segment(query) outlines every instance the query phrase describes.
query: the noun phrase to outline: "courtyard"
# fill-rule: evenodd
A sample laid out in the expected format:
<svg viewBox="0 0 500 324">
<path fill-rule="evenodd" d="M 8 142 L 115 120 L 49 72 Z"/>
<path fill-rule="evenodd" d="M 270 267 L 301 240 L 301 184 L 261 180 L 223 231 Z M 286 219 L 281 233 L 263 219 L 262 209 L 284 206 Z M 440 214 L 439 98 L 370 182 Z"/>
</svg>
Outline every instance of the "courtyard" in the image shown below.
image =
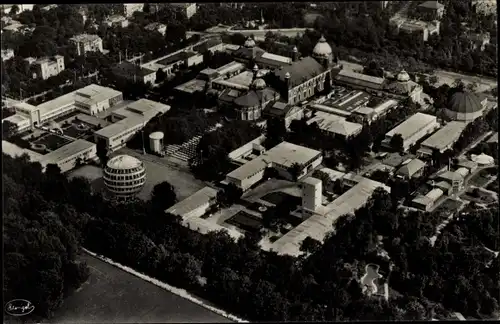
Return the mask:
<svg viewBox="0 0 500 324">
<path fill-rule="evenodd" d="M 71 142 L 71 140 L 61 136 L 51 133 L 46 133 L 37 139 L 31 142 L 32 146 L 31 149 L 39 153 L 44 154 L 48 153 L 48 152 L 56 150 L 63 146 L 64 146 Z"/>
</svg>

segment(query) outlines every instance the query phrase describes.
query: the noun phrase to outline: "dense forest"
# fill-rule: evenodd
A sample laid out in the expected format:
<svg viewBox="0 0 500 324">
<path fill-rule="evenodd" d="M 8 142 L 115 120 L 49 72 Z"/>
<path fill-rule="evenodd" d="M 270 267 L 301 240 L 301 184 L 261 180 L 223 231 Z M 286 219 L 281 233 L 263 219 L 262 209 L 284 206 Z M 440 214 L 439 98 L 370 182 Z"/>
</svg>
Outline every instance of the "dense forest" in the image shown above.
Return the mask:
<svg viewBox="0 0 500 324">
<path fill-rule="evenodd" d="M 429 238 L 444 215 L 407 211 L 394 208 L 389 195 L 377 190 L 370 201 L 353 216 L 342 216 L 323 245 L 306 244 L 310 257 L 297 259 L 259 250 L 258 237 L 250 235 L 236 242 L 223 232 L 202 235 L 181 226 L 178 219 L 161 211 L 176 200 L 170 193 L 168 203 L 157 198 L 172 189 L 168 184 L 157 189 L 150 202 L 136 201 L 127 204 L 106 200 L 92 191 L 88 182 L 80 178 L 69 180 L 55 167 L 49 167 L 46 174 L 42 174 L 40 164 L 28 162 L 26 158 L 13 158 L 3 155 L 4 209 L 4 234 L 5 253 L 4 266 L 6 298 L 27 298 L 37 305 L 36 315 L 46 317 L 58 308 L 65 295 L 89 276 L 88 267 L 78 261 L 78 253 L 81 246 L 171 284 L 188 289 L 227 310 L 250 320 L 361 320 L 365 319 L 412 320 L 444 316 L 444 309 L 458 311 L 469 317 L 489 316 L 498 309 L 500 261 L 484 248 L 498 249 L 498 207 L 476 211 L 449 224 L 432 247 Z M 389 264 L 393 264 L 389 284 L 391 291 L 389 302 L 362 294 L 359 282 L 364 266 L 368 262 L 377 263 L 386 274 Z M 377 253 L 386 250 L 392 261 Z M 21 277 L 29 280 L 19 281 Z"/>
</svg>

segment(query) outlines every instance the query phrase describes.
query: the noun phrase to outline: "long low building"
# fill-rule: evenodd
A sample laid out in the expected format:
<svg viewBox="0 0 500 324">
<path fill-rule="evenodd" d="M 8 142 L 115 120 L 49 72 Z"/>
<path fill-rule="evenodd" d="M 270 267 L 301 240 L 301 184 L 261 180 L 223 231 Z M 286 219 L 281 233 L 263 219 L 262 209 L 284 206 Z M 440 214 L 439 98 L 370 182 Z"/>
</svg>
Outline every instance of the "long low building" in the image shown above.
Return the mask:
<svg viewBox="0 0 500 324">
<path fill-rule="evenodd" d="M 61 170 L 61 172 L 65 172 L 72 169 L 76 166 L 78 158 L 79 160 L 80 158 L 82 163 L 96 158 L 96 144 L 82 139 L 79 139 L 66 145 L 41 157 L 39 160 L 44 170 L 45 170 L 48 164 L 54 164 L 58 166 Z"/>
<path fill-rule="evenodd" d="M 391 140 L 394 135 L 399 134 L 403 137 L 403 150 L 406 151 L 412 146 L 425 136 L 431 133 L 435 130 L 440 126 L 437 120 L 436 116 L 425 114 L 420 112 L 413 115 L 409 118 L 388 132 L 385 136 L 385 138 L 382 143 L 386 147 L 390 147 Z"/>
<path fill-rule="evenodd" d="M 442 153 L 448 149 L 452 148 L 454 143 L 459 139 L 466 125 L 464 122 L 459 122 L 453 121 L 448 123 L 431 136 L 422 142 L 418 151 L 417 150 L 417 154 L 422 157 L 428 157 L 432 156 L 432 152 L 435 151 Z"/>
<path fill-rule="evenodd" d="M 101 86 L 96 84 L 92 84 L 81 89 L 69 93 L 59 97 L 36 106 L 21 102 L 14 105 L 16 113 L 15 119 L 9 120 L 15 123 L 20 131 L 32 127 L 40 126 L 47 121 L 52 120 L 70 113 L 77 110 L 89 115 L 95 115 L 110 108 L 123 100 L 122 93 L 111 88 Z M 30 127 L 26 127 L 26 120 L 28 121 Z"/>
<path fill-rule="evenodd" d="M 304 239 L 310 237 L 319 241 L 323 242 L 327 234 L 334 230 L 334 224 L 338 218 L 344 215 L 353 213 L 364 205 L 372 195 L 377 188 L 381 187 L 388 192 L 390 192 L 390 188 L 383 184 L 366 178 L 363 178 L 360 182 L 326 206 L 322 206 L 319 211 L 270 245 L 269 249 L 283 255 L 298 256 L 302 254 L 300 247 Z"/>
<path fill-rule="evenodd" d="M 322 156 L 321 152 L 305 147 L 286 142 L 282 142 L 268 151 L 261 154 L 261 155 L 246 163 L 237 169 L 227 174 L 225 182 L 233 184 L 245 191 L 258 182 L 263 179 L 265 169 L 269 167 L 277 170 L 280 175 L 290 180 L 294 180 L 299 179 L 322 163 Z M 297 173 L 295 178 L 291 169 L 297 164 L 300 168 Z"/>
<path fill-rule="evenodd" d="M 111 118 L 115 123 L 105 127 L 94 133 L 95 142 L 101 141 L 105 141 L 107 149 L 111 152 L 116 150 L 125 146 L 127 142 L 137 133 L 154 117 L 165 113 L 170 110 L 170 106 L 166 105 L 146 99 L 141 99 L 129 104 L 125 107 L 117 110 L 112 113 Z"/>
<path fill-rule="evenodd" d="M 361 133 L 363 126 L 360 124 L 347 121 L 345 118 L 335 115 L 319 111 L 315 115 L 315 116 L 308 120 L 307 123 L 308 125 L 316 123 L 321 131 L 332 136 L 338 137 L 344 139 L 348 139 L 353 137 Z"/>
<path fill-rule="evenodd" d="M 180 216 L 182 220 L 181 224 L 189 229 L 197 231 L 202 234 L 206 234 L 213 231 L 226 230 L 231 237 L 237 239 L 244 235 L 235 230 L 227 228 L 211 221 L 201 218 L 209 209 L 212 206 L 216 203 L 217 192 L 218 191 L 210 187 L 204 187 L 187 198 L 177 203 L 165 211 L 165 213 Z"/>
</svg>

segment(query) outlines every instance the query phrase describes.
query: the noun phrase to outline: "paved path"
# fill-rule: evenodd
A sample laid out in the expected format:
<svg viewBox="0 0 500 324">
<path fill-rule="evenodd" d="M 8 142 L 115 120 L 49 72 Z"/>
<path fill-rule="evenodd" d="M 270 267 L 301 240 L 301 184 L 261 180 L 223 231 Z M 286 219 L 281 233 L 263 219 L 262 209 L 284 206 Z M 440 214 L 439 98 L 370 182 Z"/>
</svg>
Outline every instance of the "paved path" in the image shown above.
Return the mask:
<svg viewBox="0 0 500 324">
<path fill-rule="evenodd" d="M 231 322 L 230 320 L 194 303 L 109 264 L 87 254 L 80 257 L 88 263 L 91 273 L 89 280 L 79 289 L 65 300 L 62 306 L 55 314 L 54 318 L 49 323 L 184 323 L 207 322 Z"/>
</svg>

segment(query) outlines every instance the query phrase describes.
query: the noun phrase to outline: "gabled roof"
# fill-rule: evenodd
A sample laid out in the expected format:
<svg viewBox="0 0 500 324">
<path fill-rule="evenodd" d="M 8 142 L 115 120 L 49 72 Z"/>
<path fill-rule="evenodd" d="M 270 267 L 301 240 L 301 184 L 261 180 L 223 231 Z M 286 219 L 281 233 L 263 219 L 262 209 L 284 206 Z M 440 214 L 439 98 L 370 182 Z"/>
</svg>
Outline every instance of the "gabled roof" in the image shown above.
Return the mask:
<svg viewBox="0 0 500 324">
<path fill-rule="evenodd" d="M 276 97 L 277 92 L 271 88 L 267 88 L 260 90 L 252 90 L 248 92 L 242 96 L 235 99 L 234 102 L 237 105 L 241 107 L 252 107 L 260 105 L 261 103 L 265 103 L 272 99 Z"/>
<path fill-rule="evenodd" d="M 440 1 L 427 1 L 423 3 L 418 6 L 422 8 L 435 9 L 439 9 L 444 8 L 444 5 L 440 3 L 438 2 Z"/>
<path fill-rule="evenodd" d="M 422 161 L 418 159 L 414 159 L 399 169 L 395 172 L 399 175 L 402 175 L 407 177 L 411 177 L 425 166 L 425 162 Z"/>
<path fill-rule="evenodd" d="M 301 84 L 310 79 L 326 71 L 326 69 L 312 57 L 309 56 L 304 58 L 289 65 L 286 65 L 281 68 L 274 71 L 275 75 L 283 82 L 287 81 L 285 77 L 288 72 L 290 75 L 290 82 L 291 88 Z"/>
</svg>

